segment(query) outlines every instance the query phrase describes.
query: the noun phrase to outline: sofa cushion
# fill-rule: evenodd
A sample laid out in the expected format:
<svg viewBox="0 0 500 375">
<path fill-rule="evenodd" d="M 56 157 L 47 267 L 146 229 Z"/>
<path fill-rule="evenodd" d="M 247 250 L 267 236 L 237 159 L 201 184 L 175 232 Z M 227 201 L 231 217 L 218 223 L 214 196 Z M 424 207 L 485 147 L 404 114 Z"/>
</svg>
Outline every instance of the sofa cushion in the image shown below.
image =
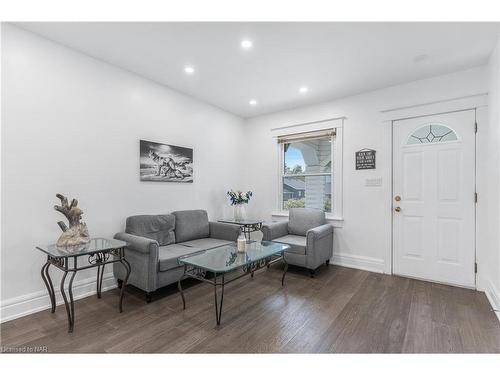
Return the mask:
<svg viewBox="0 0 500 375">
<path fill-rule="evenodd" d="M 227 240 L 218 239 L 214 238 L 202 238 L 204 239 L 200 239 L 188 241 L 180 243 L 178 244 L 189 247 L 194 251 L 197 251 L 210 249 L 216 247 L 225 245 L 233 243 L 235 243 Z"/>
<path fill-rule="evenodd" d="M 167 271 L 174 268 L 179 267 L 177 260 L 180 256 L 182 256 L 198 251 L 190 247 L 185 246 L 178 244 L 171 244 L 171 245 L 159 247 L 159 271 Z"/>
<path fill-rule="evenodd" d="M 160 246 L 163 246 L 175 243 L 175 235 L 174 231 L 175 225 L 175 216 L 168 214 L 163 215 L 140 215 L 128 217 L 126 221 L 126 233 L 155 240 L 159 243 Z"/>
<path fill-rule="evenodd" d="M 275 242 L 277 242 L 287 244 L 291 246 L 290 248 L 285 251 L 288 253 L 292 253 L 296 254 L 305 255 L 306 253 L 306 237 L 304 236 L 290 235 L 285 235 L 287 236 L 280 237 L 273 240 Z"/>
<path fill-rule="evenodd" d="M 183 211 L 176 211 L 172 213 L 175 217 L 175 237 L 177 243 L 183 242 L 191 240 L 209 237 L 209 225 L 207 212 L 203 210 L 187 210 Z"/>
<path fill-rule="evenodd" d="M 302 208 L 290 208 L 289 213 L 288 232 L 291 234 L 301 236 L 305 236 L 308 230 L 321 225 L 325 224 L 325 215 L 324 211 L 316 209 Z"/>
</svg>

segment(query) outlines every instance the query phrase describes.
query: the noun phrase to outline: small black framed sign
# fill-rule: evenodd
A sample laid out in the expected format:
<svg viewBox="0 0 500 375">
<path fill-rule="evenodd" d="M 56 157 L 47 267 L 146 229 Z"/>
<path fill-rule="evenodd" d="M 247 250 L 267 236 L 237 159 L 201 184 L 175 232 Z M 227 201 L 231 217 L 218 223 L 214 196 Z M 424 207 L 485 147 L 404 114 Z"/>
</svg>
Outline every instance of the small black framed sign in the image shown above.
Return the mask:
<svg viewBox="0 0 500 375">
<path fill-rule="evenodd" d="M 355 152 L 355 169 L 357 170 L 376 169 L 376 151 L 371 149 L 367 149 L 365 148 Z"/>
</svg>

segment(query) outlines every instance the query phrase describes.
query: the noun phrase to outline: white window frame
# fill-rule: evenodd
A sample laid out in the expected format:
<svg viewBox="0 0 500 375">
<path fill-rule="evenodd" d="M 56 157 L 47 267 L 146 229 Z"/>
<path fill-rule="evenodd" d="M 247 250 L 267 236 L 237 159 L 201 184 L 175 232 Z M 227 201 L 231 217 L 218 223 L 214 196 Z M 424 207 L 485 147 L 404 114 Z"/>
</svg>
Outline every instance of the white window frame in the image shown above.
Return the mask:
<svg viewBox="0 0 500 375">
<path fill-rule="evenodd" d="M 326 217 L 328 220 L 343 221 L 343 130 L 344 118 L 339 118 L 300 125 L 295 125 L 288 127 L 272 129 L 276 131 L 279 130 L 279 135 L 291 135 L 304 132 L 304 129 L 308 131 L 335 129 L 336 135 L 332 137 L 331 148 L 332 161 L 331 180 L 332 212 L 326 212 Z M 283 203 L 282 199 L 283 195 L 284 160 L 284 143 L 277 143 L 278 160 L 277 189 L 276 211 L 271 215 L 288 217 L 288 211 L 283 209 Z M 295 129 L 288 129 L 294 127 Z"/>
</svg>

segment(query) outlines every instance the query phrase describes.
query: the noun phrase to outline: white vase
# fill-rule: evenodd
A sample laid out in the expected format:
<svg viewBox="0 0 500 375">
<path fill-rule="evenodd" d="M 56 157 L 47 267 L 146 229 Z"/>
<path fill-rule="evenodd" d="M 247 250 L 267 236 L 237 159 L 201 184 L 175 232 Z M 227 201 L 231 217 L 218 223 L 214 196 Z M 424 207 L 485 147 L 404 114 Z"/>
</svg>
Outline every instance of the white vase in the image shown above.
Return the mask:
<svg viewBox="0 0 500 375">
<path fill-rule="evenodd" d="M 233 206 L 234 208 L 234 220 L 243 220 L 245 217 L 245 205 L 243 204 L 237 204 Z"/>
</svg>

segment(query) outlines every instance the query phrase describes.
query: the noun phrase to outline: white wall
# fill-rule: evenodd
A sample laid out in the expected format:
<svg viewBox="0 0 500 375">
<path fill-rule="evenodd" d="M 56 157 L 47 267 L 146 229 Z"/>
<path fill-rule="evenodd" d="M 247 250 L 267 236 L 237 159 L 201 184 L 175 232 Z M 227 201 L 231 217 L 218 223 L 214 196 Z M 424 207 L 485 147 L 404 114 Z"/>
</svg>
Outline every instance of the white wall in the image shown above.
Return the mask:
<svg viewBox="0 0 500 375">
<path fill-rule="evenodd" d="M 386 116 L 380 111 L 396 108 L 484 93 L 488 92 L 488 72 L 486 66 L 414 82 L 320 104 L 253 118 L 247 121 L 245 139 L 253 146 L 246 149 L 246 188 L 254 190 L 254 199 L 249 208 L 252 216 L 270 218 L 271 212 L 276 209 L 278 161 L 276 141 L 271 135 L 270 128 L 345 116 L 343 135 L 344 139 L 343 168 L 343 204 L 344 222 L 335 224 L 343 227 L 335 229 L 333 262 L 380 272 L 390 272 L 391 236 L 391 122 L 384 121 Z M 371 148 L 377 151 L 377 170 L 355 171 L 354 166 L 355 151 L 363 148 Z M 364 187 L 366 178 L 382 177 L 382 187 Z"/>
<path fill-rule="evenodd" d="M 212 220 L 224 216 L 226 205 L 225 191 L 229 188 L 251 189 L 255 193 L 247 210 L 249 215 L 268 219 L 277 206 L 277 159 L 276 144 L 270 133 L 270 128 L 342 116 L 346 116 L 343 133 L 344 177 L 343 221 L 336 230 L 334 262 L 381 272 L 390 272 L 391 226 L 391 128 L 382 110 L 490 92 L 490 125 L 478 133 L 478 185 L 480 192 L 478 223 L 487 223 L 478 229 L 489 234 L 478 236 L 478 247 L 481 277 L 495 289 L 500 290 L 498 243 L 500 197 L 498 188 L 500 131 L 499 126 L 499 48 L 493 53 L 490 65 L 328 102 L 250 119 L 246 121 L 142 78 L 12 26 L 3 24 L 2 29 L 2 186 L 1 299 L 3 320 L 48 307 L 48 299 L 39 273 L 44 256 L 34 249 L 35 245 L 54 242 L 61 232 L 55 223 L 63 217 L 53 210 L 57 192 L 78 198 L 91 235 L 108 237 L 123 229 L 124 219 L 131 214 L 169 212 L 177 209 L 206 208 Z M 139 138 L 194 148 L 195 180 L 193 184 L 139 182 Z M 364 147 L 377 149 L 377 169 L 372 171 L 354 171 L 354 152 Z M 80 296 L 91 294 L 95 288 L 93 272 L 77 275 L 75 293 Z M 382 187 L 364 187 L 365 178 L 382 177 Z M 108 272 L 104 286 L 113 287 L 113 278 Z M 60 279 L 53 273 L 56 285 Z"/>
<path fill-rule="evenodd" d="M 238 188 L 241 169 L 238 159 L 241 149 L 239 142 L 243 131 L 243 120 L 216 108 L 175 92 L 152 82 L 7 24 L 2 24 L 2 201 L 1 298 L 3 319 L 48 306 L 48 298 L 39 272 L 45 258 L 34 246 L 54 242 L 61 233 L 56 222 L 63 219 L 62 215 L 54 211 L 53 206 L 59 203 L 54 194 L 59 193 L 78 199 L 91 235 L 109 237 L 124 228 L 124 219 L 130 215 L 144 213 L 164 213 L 179 209 L 203 208 L 208 210 L 210 219 L 221 218 L 226 201 L 225 193 L 228 188 Z M 139 139 L 143 139 L 194 148 L 194 184 L 143 182 L 139 181 Z M 83 272 L 76 277 L 76 294 L 85 295 L 94 291 L 94 273 Z M 52 270 L 57 287 L 59 282 L 58 273 Z M 113 282 L 108 273 L 106 280 L 108 287 Z"/>
<path fill-rule="evenodd" d="M 486 226 L 485 234 L 482 240 L 482 247 L 484 250 L 484 265 L 486 272 L 482 275 L 486 293 L 495 309 L 500 310 L 500 244 L 499 240 L 500 224 L 499 220 L 500 210 L 500 186 L 499 182 L 500 166 L 500 155 L 499 151 L 500 139 L 500 40 L 491 55 L 488 67 L 489 71 L 489 98 L 488 105 L 489 113 L 488 128 L 484 129 L 486 141 L 484 149 L 485 161 L 487 164 L 487 172 L 484 177 L 484 181 L 478 181 L 483 183 L 485 192 L 488 199 L 488 205 L 485 210 L 483 223 L 477 224 Z"/>
</svg>

